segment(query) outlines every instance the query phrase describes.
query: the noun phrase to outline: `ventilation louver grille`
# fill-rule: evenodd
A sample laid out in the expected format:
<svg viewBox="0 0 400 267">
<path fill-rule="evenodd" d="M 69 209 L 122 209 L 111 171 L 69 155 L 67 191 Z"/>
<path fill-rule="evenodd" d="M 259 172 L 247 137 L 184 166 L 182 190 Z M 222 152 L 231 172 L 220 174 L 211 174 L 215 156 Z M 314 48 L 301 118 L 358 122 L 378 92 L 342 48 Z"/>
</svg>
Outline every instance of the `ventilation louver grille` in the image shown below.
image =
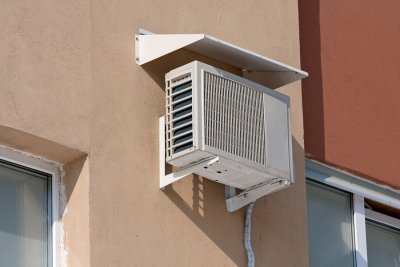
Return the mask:
<svg viewBox="0 0 400 267">
<path fill-rule="evenodd" d="M 166 100 L 167 104 L 166 141 L 167 157 L 177 153 L 193 147 L 193 126 L 192 118 L 193 110 L 192 103 L 193 99 L 192 90 L 192 82 L 190 73 L 167 82 L 166 90 L 167 96 Z"/>
<path fill-rule="evenodd" d="M 263 104 L 263 95 L 262 93 L 244 85 L 226 78 L 209 73 L 204 71 L 204 92 L 205 104 L 204 108 L 205 116 L 205 141 L 206 145 L 231 153 L 235 155 L 264 165 L 266 160 L 265 149 L 264 115 Z"/>
</svg>

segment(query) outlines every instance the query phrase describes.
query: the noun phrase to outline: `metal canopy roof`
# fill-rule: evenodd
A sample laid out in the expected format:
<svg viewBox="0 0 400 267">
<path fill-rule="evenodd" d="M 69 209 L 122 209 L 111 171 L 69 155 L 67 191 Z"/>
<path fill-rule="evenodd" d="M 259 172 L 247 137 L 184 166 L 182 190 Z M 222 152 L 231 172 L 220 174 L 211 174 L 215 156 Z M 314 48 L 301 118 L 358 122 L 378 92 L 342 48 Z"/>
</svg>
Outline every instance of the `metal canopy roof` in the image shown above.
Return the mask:
<svg viewBox="0 0 400 267">
<path fill-rule="evenodd" d="M 265 74 L 266 80 L 261 82 L 270 88 L 274 89 L 309 76 L 308 73 L 280 62 L 250 51 L 216 38 L 205 34 L 155 34 L 141 29 L 135 37 L 135 56 L 137 65 L 142 65 L 182 48 L 239 68 L 246 72 L 245 77 L 251 79 L 251 75 L 260 81 L 260 76 Z"/>
</svg>

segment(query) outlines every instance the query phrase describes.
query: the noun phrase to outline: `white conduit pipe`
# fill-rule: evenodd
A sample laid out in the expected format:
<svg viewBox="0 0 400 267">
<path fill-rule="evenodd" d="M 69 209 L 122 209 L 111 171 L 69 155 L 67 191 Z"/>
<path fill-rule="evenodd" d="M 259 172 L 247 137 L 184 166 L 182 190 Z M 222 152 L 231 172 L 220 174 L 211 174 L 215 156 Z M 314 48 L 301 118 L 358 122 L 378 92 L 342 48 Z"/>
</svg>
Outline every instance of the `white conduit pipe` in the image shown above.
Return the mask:
<svg viewBox="0 0 400 267">
<path fill-rule="evenodd" d="M 254 267 L 255 262 L 254 255 L 251 243 L 251 219 L 254 202 L 252 202 L 248 205 L 247 209 L 245 221 L 244 238 L 244 245 L 247 253 L 248 259 L 248 267 Z"/>
</svg>

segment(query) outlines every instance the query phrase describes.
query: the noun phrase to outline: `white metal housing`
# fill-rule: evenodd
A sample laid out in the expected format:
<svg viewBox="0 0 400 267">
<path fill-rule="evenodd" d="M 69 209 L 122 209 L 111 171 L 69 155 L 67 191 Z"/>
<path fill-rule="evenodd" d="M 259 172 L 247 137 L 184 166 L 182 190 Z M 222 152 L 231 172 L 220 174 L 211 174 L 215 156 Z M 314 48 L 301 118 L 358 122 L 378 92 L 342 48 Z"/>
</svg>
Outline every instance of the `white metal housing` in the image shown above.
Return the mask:
<svg viewBox="0 0 400 267">
<path fill-rule="evenodd" d="M 206 178 L 237 188 L 245 190 L 263 187 L 262 192 L 258 192 L 256 198 L 263 196 L 265 192 L 276 191 L 294 182 L 293 171 L 290 119 L 290 100 L 288 96 L 282 94 L 243 78 L 200 62 L 196 61 L 173 70 L 166 74 L 166 140 L 165 144 L 166 162 L 184 169 L 210 159 L 218 157 L 218 160 L 209 165 L 196 168 L 193 172 Z"/>
</svg>

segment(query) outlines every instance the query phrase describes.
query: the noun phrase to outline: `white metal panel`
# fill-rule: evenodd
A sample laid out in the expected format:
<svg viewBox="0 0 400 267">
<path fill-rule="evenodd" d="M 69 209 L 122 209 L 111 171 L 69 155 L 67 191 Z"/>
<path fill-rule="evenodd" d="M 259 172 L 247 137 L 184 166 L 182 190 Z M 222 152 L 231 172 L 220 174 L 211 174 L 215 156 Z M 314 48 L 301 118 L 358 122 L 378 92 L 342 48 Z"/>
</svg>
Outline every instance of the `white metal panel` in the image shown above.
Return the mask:
<svg viewBox="0 0 400 267">
<path fill-rule="evenodd" d="M 300 78 L 305 78 L 308 74 L 305 72 L 270 58 L 258 54 L 235 45 L 205 34 L 201 40 L 191 43 L 186 49 L 194 52 L 199 53 L 240 68 L 250 71 L 272 71 L 283 72 L 287 71 L 292 72 L 297 72 Z"/>
<path fill-rule="evenodd" d="M 291 138 L 290 127 L 290 121 L 289 96 L 285 99 L 273 97 L 266 94 L 264 96 L 265 105 L 266 131 L 267 149 L 268 161 L 267 163 L 270 167 L 285 173 L 287 178 L 291 177 L 290 164 L 290 159 L 292 147 L 289 147 Z"/>
<path fill-rule="evenodd" d="M 141 29 L 139 34 L 135 36 L 135 56 L 137 65 L 142 65 L 179 49 L 184 48 L 188 50 L 217 60 L 239 68 L 248 72 L 256 72 L 268 73 L 268 78 L 259 82 L 273 89 L 277 88 L 303 78 L 308 77 L 308 73 L 275 60 L 258 54 L 248 50 L 208 35 L 204 34 L 150 34 L 150 32 Z"/>
<path fill-rule="evenodd" d="M 135 60 L 138 65 L 142 65 L 172 52 L 187 46 L 187 45 L 205 38 L 205 34 L 159 34 L 155 35 L 135 35 Z"/>
<path fill-rule="evenodd" d="M 223 184 L 232 186 L 236 188 L 243 189 L 247 189 L 254 186 L 265 183 L 272 180 L 276 177 L 265 172 L 261 172 L 242 163 L 233 161 L 220 156 L 219 161 L 212 165 L 205 168 L 194 171 L 194 173 L 206 178 Z"/>
<path fill-rule="evenodd" d="M 166 157 L 165 142 L 165 117 L 163 116 L 159 118 L 159 188 L 163 188 L 165 183 L 164 181 L 165 173 L 165 161 Z"/>
</svg>

